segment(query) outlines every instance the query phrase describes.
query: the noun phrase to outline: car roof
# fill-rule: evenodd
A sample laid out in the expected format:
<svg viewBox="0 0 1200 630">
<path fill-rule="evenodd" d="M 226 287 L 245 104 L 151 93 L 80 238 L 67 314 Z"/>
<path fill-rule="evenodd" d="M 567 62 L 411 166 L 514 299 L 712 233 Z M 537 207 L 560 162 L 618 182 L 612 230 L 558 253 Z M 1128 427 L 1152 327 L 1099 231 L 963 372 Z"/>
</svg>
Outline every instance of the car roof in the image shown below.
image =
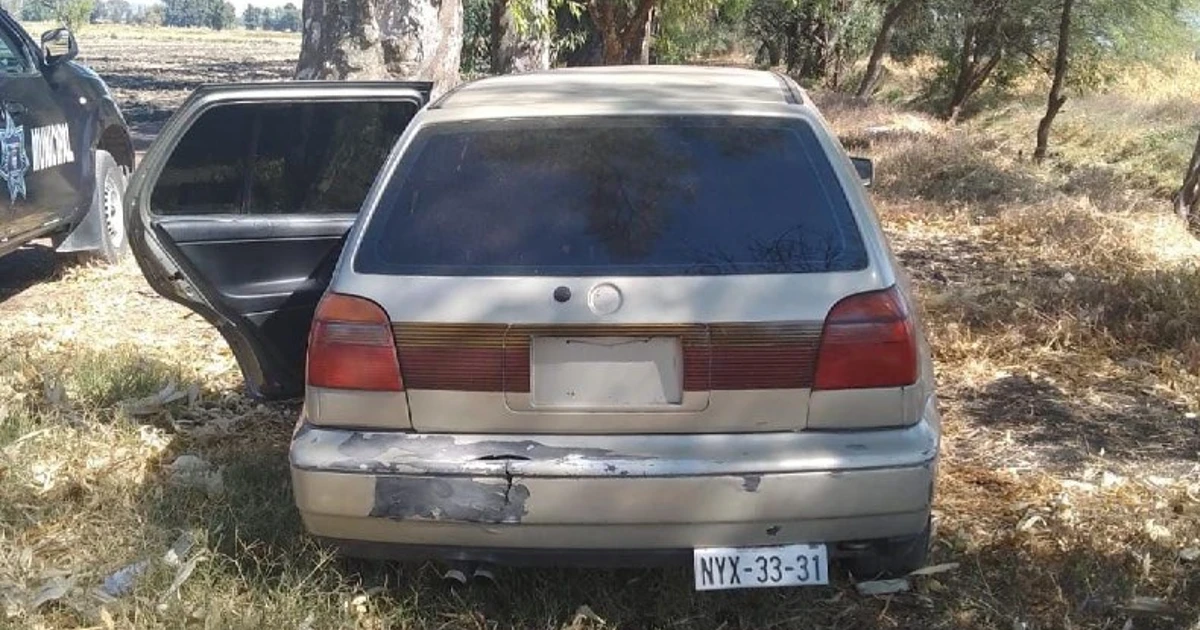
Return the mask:
<svg viewBox="0 0 1200 630">
<path fill-rule="evenodd" d="M 609 104 L 618 102 L 648 106 L 685 102 L 694 103 L 741 105 L 755 103 L 788 104 L 808 104 L 807 98 L 799 88 L 780 75 L 770 72 L 737 68 L 682 66 L 608 66 L 604 67 L 571 68 L 487 78 L 464 84 L 448 93 L 431 107 L 438 109 L 452 109 L 491 106 L 552 107 L 566 105 Z"/>
</svg>

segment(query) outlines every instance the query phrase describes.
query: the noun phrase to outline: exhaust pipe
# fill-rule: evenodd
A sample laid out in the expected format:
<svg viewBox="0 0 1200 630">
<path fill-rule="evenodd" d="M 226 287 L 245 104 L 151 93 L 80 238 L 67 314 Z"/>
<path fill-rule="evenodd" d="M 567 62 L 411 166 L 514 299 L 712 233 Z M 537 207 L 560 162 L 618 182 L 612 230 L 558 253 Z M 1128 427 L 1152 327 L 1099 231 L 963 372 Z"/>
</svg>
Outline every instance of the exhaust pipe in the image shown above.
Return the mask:
<svg viewBox="0 0 1200 630">
<path fill-rule="evenodd" d="M 465 586 L 472 581 L 489 585 L 497 584 L 494 568 L 491 564 L 455 562 L 448 563 L 442 574 L 443 583 L 452 588 Z"/>
</svg>

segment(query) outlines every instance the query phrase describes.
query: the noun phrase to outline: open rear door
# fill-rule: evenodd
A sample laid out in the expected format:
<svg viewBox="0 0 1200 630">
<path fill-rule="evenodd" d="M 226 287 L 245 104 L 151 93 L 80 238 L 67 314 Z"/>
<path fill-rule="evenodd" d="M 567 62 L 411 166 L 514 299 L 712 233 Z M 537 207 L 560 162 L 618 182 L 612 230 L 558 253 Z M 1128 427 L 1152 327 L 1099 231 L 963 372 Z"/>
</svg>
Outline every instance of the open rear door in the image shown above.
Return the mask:
<svg viewBox="0 0 1200 630">
<path fill-rule="evenodd" d="M 194 310 L 218 328 L 237 357 L 251 394 L 267 398 L 293 397 L 303 392 L 306 340 L 314 309 L 329 281 L 344 240 L 378 172 L 398 138 L 429 97 L 429 83 L 375 82 L 299 82 L 210 86 L 198 89 L 166 124 L 131 178 L 126 213 L 132 250 L 147 280 L 160 294 Z"/>
</svg>

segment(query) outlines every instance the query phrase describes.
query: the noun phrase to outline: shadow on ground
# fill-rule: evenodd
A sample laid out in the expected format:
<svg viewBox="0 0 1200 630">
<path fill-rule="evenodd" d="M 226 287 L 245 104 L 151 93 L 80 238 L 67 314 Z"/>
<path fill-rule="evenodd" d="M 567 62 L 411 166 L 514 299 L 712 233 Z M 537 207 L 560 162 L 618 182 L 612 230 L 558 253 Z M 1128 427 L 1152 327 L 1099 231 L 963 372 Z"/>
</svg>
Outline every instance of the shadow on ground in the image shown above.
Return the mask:
<svg viewBox="0 0 1200 630">
<path fill-rule="evenodd" d="M 963 392 L 966 418 L 993 431 L 1011 432 L 1015 440 L 1024 446 L 1043 452 L 1048 469 L 1068 469 L 1078 467 L 1097 457 L 1119 462 L 1135 462 L 1150 459 L 1173 461 L 1194 461 L 1200 453 L 1200 423 L 1185 419 L 1186 410 L 1155 395 L 1141 392 L 1127 393 L 1127 383 L 1109 383 L 1110 390 L 1102 395 L 1104 403 L 1069 396 L 1062 388 L 1042 378 L 1036 380 L 1028 374 L 1004 376 L 981 388 Z"/>
<path fill-rule="evenodd" d="M 0 305 L 37 284 L 54 280 L 66 269 L 79 261 L 57 254 L 48 244 L 34 243 L 22 247 L 16 251 L 4 256 L 0 269 Z"/>
</svg>

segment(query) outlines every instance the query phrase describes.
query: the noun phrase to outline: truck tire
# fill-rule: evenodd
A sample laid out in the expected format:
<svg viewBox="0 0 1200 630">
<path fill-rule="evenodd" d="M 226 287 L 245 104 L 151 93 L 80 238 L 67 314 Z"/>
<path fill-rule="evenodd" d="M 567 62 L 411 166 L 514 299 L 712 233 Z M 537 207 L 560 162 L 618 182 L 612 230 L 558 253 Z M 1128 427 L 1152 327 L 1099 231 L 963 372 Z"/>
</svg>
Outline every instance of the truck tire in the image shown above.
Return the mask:
<svg viewBox="0 0 1200 630">
<path fill-rule="evenodd" d="M 126 179 L 122 169 L 108 152 L 97 149 L 95 153 L 96 175 L 96 184 L 91 207 L 101 221 L 101 245 L 95 257 L 110 264 L 118 263 L 128 251 L 128 241 L 124 218 L 124 198 Z"/>
</svg>

